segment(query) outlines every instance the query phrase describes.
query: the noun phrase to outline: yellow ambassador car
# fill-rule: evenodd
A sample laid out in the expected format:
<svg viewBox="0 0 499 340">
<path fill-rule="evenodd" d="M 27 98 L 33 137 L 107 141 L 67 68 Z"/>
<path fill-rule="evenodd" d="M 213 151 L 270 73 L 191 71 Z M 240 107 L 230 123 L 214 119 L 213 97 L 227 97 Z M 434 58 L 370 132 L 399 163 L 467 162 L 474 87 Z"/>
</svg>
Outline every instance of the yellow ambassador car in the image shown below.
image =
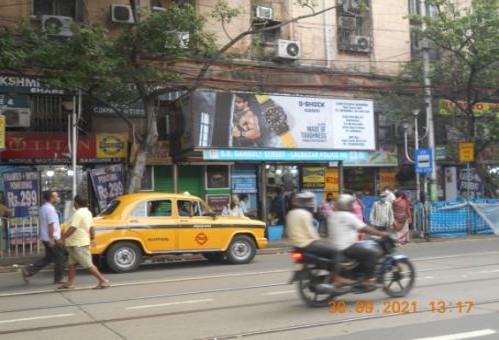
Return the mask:
<svg viewBox="0 0 499 340">
<path fill-rule="evenodd" d="M 91 248 L 92 254 L 99 257 L 99 263 L 105 262 L 114 272 L 128 272 L 136 270 L 145 256 L 172 254 L 200 253 L 210 260 L 226 260 L 230 263 L 241 264 L 249 263 L 254 258 L 257 248 L 266 248 L 267 240 L 264 236 L 265 222 L 242 217 L 217 216 L 200 198 L 187 194 L 153 193 L 136 193 L 121 196 L 112 201 L 102 213 L 94 219 L 96 246 Z"/>
</svg>

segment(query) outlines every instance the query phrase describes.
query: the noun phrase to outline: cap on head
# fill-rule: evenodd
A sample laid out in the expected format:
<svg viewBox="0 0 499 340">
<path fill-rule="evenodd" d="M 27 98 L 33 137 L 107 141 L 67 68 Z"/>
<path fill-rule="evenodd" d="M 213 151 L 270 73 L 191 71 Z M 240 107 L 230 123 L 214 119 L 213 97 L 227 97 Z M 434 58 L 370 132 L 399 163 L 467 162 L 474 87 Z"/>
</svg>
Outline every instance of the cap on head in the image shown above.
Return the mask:
<svg viewBox="0 0 499 340">
<path fill-rule="evenodd" d="M 305 208 L 305 209 L 314 207 L 315 194 L 309 191 L 306 191 L 295 194 L 293 197 L 294 201 L 294 205 L 298 208 Z"/>
</svg>

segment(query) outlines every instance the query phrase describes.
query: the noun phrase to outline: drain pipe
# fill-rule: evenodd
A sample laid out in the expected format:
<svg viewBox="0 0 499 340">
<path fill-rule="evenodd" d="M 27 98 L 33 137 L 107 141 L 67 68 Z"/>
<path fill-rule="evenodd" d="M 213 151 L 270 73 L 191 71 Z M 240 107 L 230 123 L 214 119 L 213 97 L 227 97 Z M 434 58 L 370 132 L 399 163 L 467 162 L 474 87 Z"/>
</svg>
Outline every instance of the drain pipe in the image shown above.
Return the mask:
<svg viewBox="0 0 499 340">
<path fill-rule="evenodd" d="M 327 68 L 331 68 L 331 56 L 330 35 L 330 30 L 329 32 L 330 22 L 329 17 L 330 13 L 329 12 L 325 12 L 324 14 L 323 12 L 324 26 L 324 42 L 325 52 L 326 66 Z M 323 9 L 326 9 L 327 4 L 327 0 L 323 0 Z"/>
</svg>

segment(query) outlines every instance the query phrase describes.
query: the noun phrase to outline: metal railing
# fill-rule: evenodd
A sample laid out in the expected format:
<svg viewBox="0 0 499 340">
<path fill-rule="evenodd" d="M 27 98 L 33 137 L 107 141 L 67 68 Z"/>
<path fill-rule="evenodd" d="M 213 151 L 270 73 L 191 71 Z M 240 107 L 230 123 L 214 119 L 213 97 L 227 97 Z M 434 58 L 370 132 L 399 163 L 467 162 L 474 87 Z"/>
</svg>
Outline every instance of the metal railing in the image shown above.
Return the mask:
<svg viewBox="0 0 499 340">
<path fill-rule="evenodd" d="M 40 248 L 41 243 L 39 240 L 39 229 L 37 217 L 29 217 L 27 218 L 1 218 L 0 239 L 0 258 L 7 257 L 18 257 L 40 255 L 41 247 Z"/>
</svg>

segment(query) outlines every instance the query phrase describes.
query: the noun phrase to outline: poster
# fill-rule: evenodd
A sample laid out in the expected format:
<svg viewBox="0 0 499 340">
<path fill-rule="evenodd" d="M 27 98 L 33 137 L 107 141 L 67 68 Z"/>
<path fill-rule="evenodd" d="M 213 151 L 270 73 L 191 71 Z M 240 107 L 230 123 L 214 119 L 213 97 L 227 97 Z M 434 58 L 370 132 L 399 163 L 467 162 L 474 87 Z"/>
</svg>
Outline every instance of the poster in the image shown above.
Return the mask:
<svg viewBox="0 0 499 340">
<path fill-rule="evenodd" d="M 479 198 L 483 197 L 484 186 L 483 182 L 479 176 L 474 168 L 469 168 L 469 173 L 467 169 L 462 169 L 459 171 L 458 184 L 458 191 L 460 196 L 466 197 L 468 193 L 468 186 L 469 188 L 469 198 L 472 199 Z"/>
<path fill-rule="evenodd" d="M 339 191 L 339 173 L 338 168 L 333 168 L 327 167 L 325 173 L 325 191 L 329 192 L 338 191 Z"/>
<path fill-rule="evenodd" d="M 225 207 L 229 205 L 230 201 L 230 195 L 226 194 L 227 195 L 221 194 L 207 194 L 206 197 L 206 202 L 209 207 L 215 212 L 219 214 L 221 214 L 224 208 Z"/>
<path fill-rule="evenodd" d="M 373 105 L 373 101 L 278 95 L 261 95 L 242 93 L 216 92 L 196 92 L 191 97 L 191 106 L 183 105 L 182 117 L 184 126 L 187 121 L 192 128 L 185 129 L 183 139 L 191 139 L 195 147 L 212 148 L 228 148 L 251 149 L 259 148 L 333 150 L 367 151 L 376 149 Z M 188 107 L 191 112 L 185 112 Z"/>
<path fill-rule="evenodd" d="M 119 164 L 90 170 L 90 175 L 92 183 L 98 202 L 99 208 L 103 209 L 115 198 L 123 194 L 124 192 L 124 171 L 122 165 Z"/>
<path fill-rule="evenodd" d="M 8 172 L 3 174 L 3 181 L 5 200 L 6 204 L 14 213 L 14 217 L 23 217 L 38 216 L 38 208 L 40 205 L 40 177 L 38 172 L 34 171 L 28 171 L 26 172 Z"/>
<path fill-rule="evenodd" d="M 315 189 L 324 188 L 325 182 L 325 167 L 302 167 L 302 185 L 304 189 Z"/>
<path fill-rule="evenodd" d="M 206 189 L 230 189 L 229 180 L 229 167 L 225 165 L 210 165 L 206 167 Z"/>
</svg>

